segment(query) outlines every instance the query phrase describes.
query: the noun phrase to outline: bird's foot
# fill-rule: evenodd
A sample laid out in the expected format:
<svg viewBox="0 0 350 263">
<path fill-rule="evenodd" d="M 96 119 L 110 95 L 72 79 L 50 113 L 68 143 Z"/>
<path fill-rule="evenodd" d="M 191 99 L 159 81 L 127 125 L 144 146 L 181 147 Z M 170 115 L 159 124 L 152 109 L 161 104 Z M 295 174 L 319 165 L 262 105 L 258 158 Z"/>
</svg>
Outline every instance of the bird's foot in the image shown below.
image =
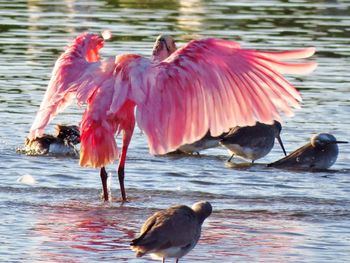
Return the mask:
<svg viewBox="0 0 350 263">
<path fill-rule="evenodd" d="M 123 204 L 128 203 L 131 201 L 128 197 L 124 199 L 125 198 L 120 197 L 118 198 L 113 198 L 113 201 L 121 203 L 121 205 L 125 205 Z"/>
<path fill-rule="evenodd" d="M 102 190 L 100 194 L 100 199 L 106 202 L 108 202 L 112 201 L 112 197 L 110 189 L 107 194 Z"/>
</svg>

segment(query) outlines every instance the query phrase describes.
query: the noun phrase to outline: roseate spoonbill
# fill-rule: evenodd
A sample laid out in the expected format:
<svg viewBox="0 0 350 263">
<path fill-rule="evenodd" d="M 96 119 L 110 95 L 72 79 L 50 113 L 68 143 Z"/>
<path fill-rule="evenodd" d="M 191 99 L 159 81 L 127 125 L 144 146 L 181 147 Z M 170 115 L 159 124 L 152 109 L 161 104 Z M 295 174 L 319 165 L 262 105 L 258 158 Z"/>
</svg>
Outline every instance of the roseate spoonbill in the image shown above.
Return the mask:
<svg viewBox="0 0 350 263">
<path fill-rule="evenodd" d="M 327 169 L 332 166 L 335 162 L 337 158 L 338 154 L 338 143 L 349 143 L 346 141 L 337 141 L 333 135 L 326 133 L 321 133 L 311 137 L 310 142 L 298 149 L 291 153 L 287 156 L 275 162 L 268 164 L 269 167 L 284 168 L 294 169 L 299 170 L 318 170 Z"/>
<path fill-rule="evenodd" d="M 122 148 L 118 168 L 118 177 L 123 201 L 126 200 L 124 181 L 124 170 L 127 151 L 133 132 L 136 121 L 147 137 L 151 154 L 159 155 L 176 150 L 179 146 L 197 141 L 209 131 L 214 137 L 228 131 L 230 127 L 252 125 L 257 121 L 270 124 L 274 120 L 280 120 L 280 112 L 292 115 L 292 107 L 299 107 L 300 96 L 298 92 L 281 74 L 286 73 L 304 74 L 313 71 L 316 66 L 316 62 L 288 63 L 282 60 L 310 57 L 315 52 L 315 48 L 277 52 L 265 52 L 240 48 L 239 44 L 232 41 L 212 38 L 193 41 L 176 50 L 175 41 L 169 36 L 159 36 L 155 42 L 151 59 L 133 54 L 123 54 L 100 62 L 98 52 L 103 45 L 103 39 L 97 35 L 85 33 L 77 37 L 56 62 L 49 85 L 38 113 L 29 133 L 30 138 L 39 137 L 50 120 L 76 97 L 79 104 L 88 103 L 80 126 L 81 136 L 80 165 L 101 168 L 100 173 L 103 186 L 105 200 L 109 200 L 106 186 L 107 174 L 104 167 L 118 158 L 118 150 L 114 136 L 122 132 Z"/>
<path fill-rule="evenodd" d="M 55 129 L 57 134 L 51 135 L 45 134 L 42 136 L 31 140 L 27 137 L 25 141 L 25 145 L 23 149 L 17 149 L 18 152 L 30 155 L 43 155 L 47 154 L 52 155 L 67 155 L 75 157 L 79 157 L 79 153 L 74 146 L 80 143 L 80 136 L 79 127 L 75 125 L 56 125 Z"/>
<path fill-rule="evenodd" d="M 229 159 L 228 162 L 235 156 L 250 160 L 254 163 L 254 161 L 261 158 L 265 156 L 270 152 L 274 145 L 275 139 L 276 137 L 277 139 L 285 155 L 286 155 L 286 152 L 280 137 L 280 133 L 282 129 L 280 122 L 274 120 L 274 123 L 270 125 L 257 122 L 254 126 L 237 127 L 232 129 L 220 142 L 221 145 L 227 148 L 232 155 Z"/>
<path fill-rule="evenodd" d="M 197 202 L 191 208 L 184 205 L 173 206 L 167 209 L 157 212 L 146 220 L 141 229 L 140 236 L 131 242 L 131 249 L 136 252 L 137 258 L 149 253 L 156 258 L 161 258 L 163 263 L 164 263 L 166 258 L 176 258 L 176 262 L 195 247 L 201 235 L 201 227 L 204 221 L 212 212 L 212 205 L 208 202 Z"/>
</svg>

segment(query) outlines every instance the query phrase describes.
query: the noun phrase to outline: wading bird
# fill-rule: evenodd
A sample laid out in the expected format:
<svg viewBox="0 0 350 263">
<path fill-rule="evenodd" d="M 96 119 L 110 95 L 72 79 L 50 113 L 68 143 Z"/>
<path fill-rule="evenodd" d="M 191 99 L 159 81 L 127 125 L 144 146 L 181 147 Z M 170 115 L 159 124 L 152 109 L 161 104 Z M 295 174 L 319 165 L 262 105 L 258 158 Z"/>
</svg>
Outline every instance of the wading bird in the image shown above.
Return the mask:
<svg viewBox="0 0 350 263">
<path fill-rule="evenodd" d="M 229 163 L 234 156 L 235 156 L 250 160 L 254 163 L 254 161 L 261 158 L 265 156 L 270 152 L 274 145 L 275 139 L 277 139 L 285 155 L 287 155 L 281 139 L 280 135 L 282 128 L 280 122 L 274 120 L 274 123 L 270 125 L 257 122 L 255 126 L 238 127 L 231 129 L 229 133 L 220 141 L 220 144 L 228 149 L 232 156 L 228 160 Z"/>
<path fill-rule="evenodd" d="M 174 206 L 156 213 L 146 220 L 141 229 L 140 236 L 131 242 L 131 249 L 136 252 L 136 257 L 141 257 L 146 254 L 151 254 L 153 257 L 162 259 L 162 262 L 164 263 L 166 258 L 176 258 L 176 262 L 195 247 L 201 235 L 201 227 L 204 221 L 212 212 L 212 205 L 208 202 L 197 202 L 191 208 L 187 206 L 183 205 Z"/>
<path fill-rule="evenodd" d="M 98 52 L 104 43 L 103 39 L 95 34 L 84 33 L 77 37 L 56 62 L 49 85 L 29 135 L 33 139 L 41 134 L 50 120 L 76 97 L 78 104 L 88 104 L 80 125 L 81 136 L 80 165 L 101 168 L 100 172 L 105 200 L 108 200 L 106 165 L 110 164 L 119 157 L 115 138 L 115 134 L 122 134 L 122 148 L 118 168 L 118 177 L 123 201 L 126 200 L 124 181 L 124 170 L 127 151 L 134 129 L 135 121 L 147 137 L 151 154 L 158 155 L 176 150 L 179 146 L 197 141 L 209 131 L 213 137 L 228 131 L 230 127 L 252 125 L 257 121 L 270 124 L 275 120 L 280 120 L 281 111 L 291 117 L 293 107 L 298 107 L 301 100 L 299 93 L 281 74 L 287 73 L 304 74 L 313 71 L 316 66 L 316 62 L 288 63 L 282 60 L 305 58 L 315 53 L 314 48 L 277 52 L 265 52 L 241 48 L 239 44 L 233 41 L 211 38 L 192 41 L 177 50 L 174 40 L 168 35 L 159 36 L 154 44 L 152 58 L 147 58 L 133 54 L 124 54 L 101 61 Z"/>
<path fill-rule="evenodd" d="M 346 141 L 337 141 L 333 135 L 326 133 L 321 133 L 311 137 L 310 142 L 291 153 L 287 156 L 279 160 L 267 165 L 270 167 L 283 168 L 299 170 L 320 170 L 327 169 L 333 165 L 337 159 L 338 153 L 338 143 L 349 143 Z"/>
</svg>

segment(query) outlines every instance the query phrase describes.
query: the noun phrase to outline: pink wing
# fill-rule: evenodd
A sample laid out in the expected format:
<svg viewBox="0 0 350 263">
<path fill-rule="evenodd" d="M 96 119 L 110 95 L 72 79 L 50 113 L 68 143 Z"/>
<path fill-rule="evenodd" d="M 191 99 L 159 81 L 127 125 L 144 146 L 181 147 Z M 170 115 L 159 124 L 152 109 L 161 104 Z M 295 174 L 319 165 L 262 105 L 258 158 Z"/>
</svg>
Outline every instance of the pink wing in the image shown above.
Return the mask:
<svg viewBox="0 0 350 263">
<path fill-rule="evenodd" d="M 270 124 L 274 120 L 279 120 L 281 111 L 289 116 L 293 114 L 292 107 L 299 107 L 300 96 L 297 90 L 286 80 L 282 77 L 281 73 L 309 73 L 318 65 L 314 62 L 292 63 L 283 62 L 280 60 L 308 57 L 314 53 L 314 49 L 310 48 L 301 50 L 278 52 L 261 52 L 253 50 L 241 49 L 237 43 L 231 41 L 215 39 L 206 39 L 191 42 L 174 53 L 161 63 L 147 65 L 143 59 L 137 58 L 120 69 L 115 87 L 126 86 L 131 87 L 131 92 L 122 99 L 115 97 L 111 106 L 112 113 L 118 110 L 127 96 L 137 104 L 137 122 L 148 138 L 151 154 L 163 154 L 176 149 L 181 145 L 194 142 L 204 136 L 209 129 L 213 136 L 217 136 L 232 127 L 237 126 L 254 125 L 256 121 Z"/>
<path fill-rule="evenodd" d="M 39 110 L 33 123 L 28 137 L 31 139 L 41 136 L 46 126 L 59 112 L 63 111 L 65 107 L 69 105 L 76 94 L 77 88 L 73 83 L 82 76 L 89 67 L 97 63 L 98 64 L 99 57 L 98 53 L 99 49 L 103 47 L 104 40 L 96 34 L 84 33 L 76 38 L 71 45 L 68 46 L 66 50 L 58 59 L 55 64 L 50 81 Z"/>
</svg>

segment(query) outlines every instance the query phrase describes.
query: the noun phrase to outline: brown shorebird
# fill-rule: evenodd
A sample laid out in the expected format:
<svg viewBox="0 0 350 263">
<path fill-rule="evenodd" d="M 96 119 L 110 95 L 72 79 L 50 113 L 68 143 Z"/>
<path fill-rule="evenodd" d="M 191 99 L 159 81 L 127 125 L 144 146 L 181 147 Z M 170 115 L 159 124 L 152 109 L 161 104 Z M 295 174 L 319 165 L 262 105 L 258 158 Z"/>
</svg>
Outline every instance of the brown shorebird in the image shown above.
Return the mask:
<svg viewBox="0 0 350 263">
<path fill-rule="evenodd" d="M 194 248 L 200 238 L 202 222 L 212 213 L 212 205 L 208 202 L 197 202 L 191 208 L 184 205 L 173 206 L 169 208 L 156 213 L 146 220 L 141 229 L 140 236 L 131 242 L 131 249 L 136 252 L 136 256 L 140 257 L 146 254 L 151 254 L 151 256 L 160 259 L 164 263 L 166 258 L 176 258 L 176 262 Z"/>
<path fill-rule="evenodd" d="M 275 137 L 280 144 L 285 155 L 286 153 L 281 139 L 280 134 L 282 127 L 278 121 L 274 121 L 274 124 L 270 125 L 264 124 L 257 122 L 255 126 L 236 127 L 230 130 L 230 131 L 220 142 L 221 145 L 227 148 L 232 155 L 227 162 L 230 162 L 233 156 L 241 157 L 241 158 L 250 160 L 253 162 L 258 159 L 263 157 L 270 152 L 274 145 Z"/>
<path fill-rule="evenodd" d="M 348 143 L 345 141 L 337 141 L 333 135 L 325 133 L 321 133 L 312 137 L 309 143 L 298 149 L 293 152 L 287 156 L 275 162 L 268 164 L 269 167 L 284 168 L 294 169 L 299 170 L 318 170 L 327 169 L 332 166 L 335 162 L 337 158 L 338 154 L 338 143 Z"/>
<path fill-rule="evenodd" d="M 43 155 L 47 154 L 58 155 L 68 155 L 78 157 L 79 153 L 74 146 L 80 142 L 80 136 L 79 127 L 75 125 L 56 125 L 55 129 L 57 134 L 51 135 L 45 134 L 42 136 L 31 140 L 27 137 L 25 141 L 25 145 L 23 149 L 18 149 L 18 153 L 19 152 L 31 155 Z"/>
</svg>

